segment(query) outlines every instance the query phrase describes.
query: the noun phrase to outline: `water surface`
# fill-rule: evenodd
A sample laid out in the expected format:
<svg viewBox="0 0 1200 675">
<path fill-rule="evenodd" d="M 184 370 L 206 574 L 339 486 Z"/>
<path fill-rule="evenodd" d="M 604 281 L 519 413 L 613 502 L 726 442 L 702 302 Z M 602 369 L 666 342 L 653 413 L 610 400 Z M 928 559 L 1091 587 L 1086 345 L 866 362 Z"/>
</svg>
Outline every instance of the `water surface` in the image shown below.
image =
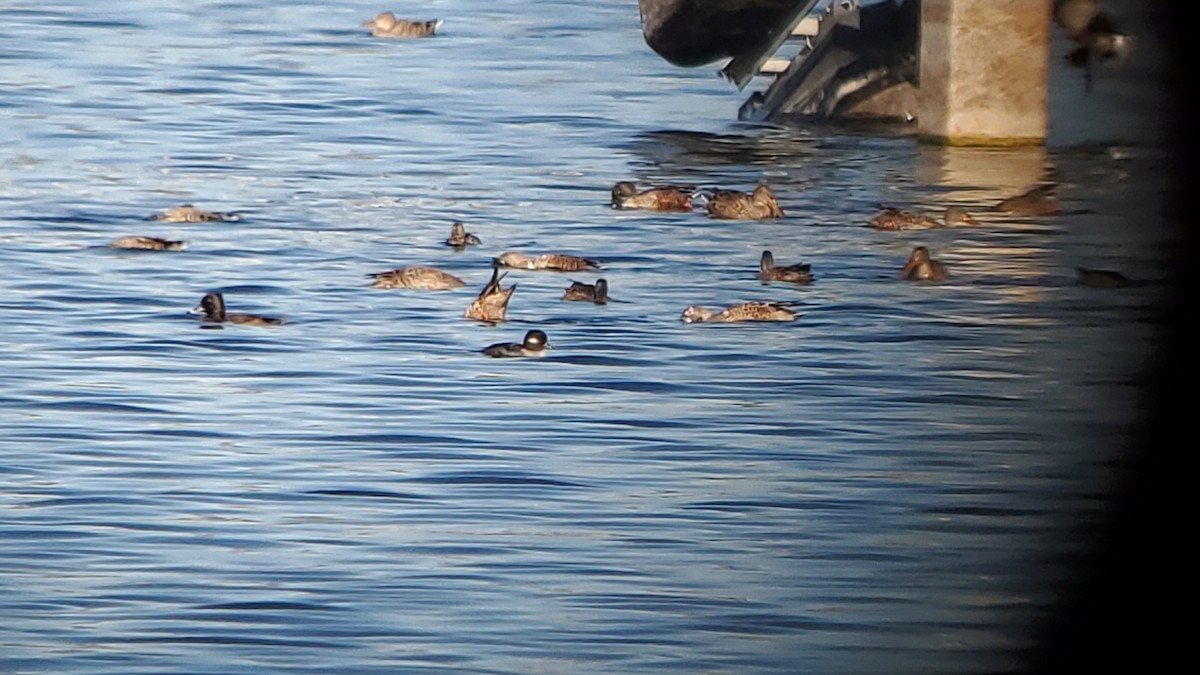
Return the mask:
<svg viewBox="0 0 1200 675">
<path fill-rule="evenodd" d="M 597 673 L 992 672 L 1020 667 L 1108 499 L 1154 345 L 1170 225 L 1158 217 L 1163 185 L 1150 179 L 1165 153 L 1146 126 L 1103 141 L 1056 120 L 1050 147 L 1017 151 L 921 148 L 909 135 L 747 125 L 734 121 L 740 96 L 710 68 L 674 69 L 644 46 L 635 2 L 441 1 L 408 9 L 446 20 L 441 35 L 422 41 L 371 40 L 358 25 L 381 9 L 368 3 L 148 2 L 13 3 L 1 8 L 0 261 L 5 271 L 0 344 L 0 551 L 0 671 L 20 673 Z M 607 193 L 616 180 L 775 189 L 787 217 L 765 223 L 610 210 Z M 519 272 L 507 322 L 491 327 L 461 318 L 497 254 L 505 249 L 575 252 L 604 262 L 602 273 Z M 916 233 L 879 232 L 862 227 L 880 202 L 930 210 L 958 203 L 978 212 L 981 226 Z M 797 322 L 759 325 L 681 325 L 683 307 L 758 298 L 801 302 Z M 366 274 L 408 264 L 435 264 L 466 279 L 466 288 L 438 293 L 371 289 Z M 1039 219 L 985 213 L 995 200 L 1044 179 L 1059 181 L 1067 214 Z M 206 329 L 186 311 L 213 289 L 235 310 L 286 315 L 284 327 Z M 555 347 L 541 360 L 488 360 L 477 350 L 541 327 Z M 903 283 L 896 273 L 916 244 L 929 246 L 954 275 L 944 284 Z M 764 247 L 782 263 L 812 262 L 813 285 L 761 284 L 753 276 Z M 145 217 L 181 202 L 243 214 L 236 223 L 152 223 Z M 1076 266 L 1118 269 L 1149 284 L 1113 292 L 1075 285 Z M 125 233 L 187 239 L 180 253 L 114 251 L 103 244 Z M 559 301 L 570 280 L 608 279 L 614 302 L 604 306 Z M 1110 74 L 1088 105 L 1142 93 L 1136 62 L 1124 79 Z M 462 220 L 484 243 L 459 253 L 442 245 L 452 220 Z M 1078 100 L 1078 74 L 1055 71 L 1062 106 Z"/>
</svg>

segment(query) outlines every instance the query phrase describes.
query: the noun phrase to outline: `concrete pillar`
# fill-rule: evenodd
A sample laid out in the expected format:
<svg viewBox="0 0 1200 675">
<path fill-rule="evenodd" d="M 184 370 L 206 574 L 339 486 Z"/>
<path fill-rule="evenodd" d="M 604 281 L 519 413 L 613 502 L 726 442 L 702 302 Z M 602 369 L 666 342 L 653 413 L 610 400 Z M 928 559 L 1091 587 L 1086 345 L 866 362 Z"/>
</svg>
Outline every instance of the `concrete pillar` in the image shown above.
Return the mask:
<svg viewBox="0 0 1200 675">
<path fill-rule="evenodd" d="M 921 0 L 920 87 L 918 106 L 918 133 L 923 142 L 953 145 L 1041 145 L 1047 132 L 1047 85 L 1051 0 Z"/>
</svg>

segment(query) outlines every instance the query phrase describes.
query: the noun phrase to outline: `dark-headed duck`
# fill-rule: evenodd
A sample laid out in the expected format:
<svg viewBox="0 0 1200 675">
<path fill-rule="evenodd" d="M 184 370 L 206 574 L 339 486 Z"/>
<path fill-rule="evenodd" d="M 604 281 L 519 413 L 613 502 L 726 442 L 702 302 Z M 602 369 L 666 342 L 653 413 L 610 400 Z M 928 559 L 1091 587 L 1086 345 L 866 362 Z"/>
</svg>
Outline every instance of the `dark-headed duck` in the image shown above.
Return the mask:
<svg viewBox="0 0 1200 675">
<path fill-rule="evenodd" d="M 200 209 L 190 204 L 183 204 L 169 208 L 162 212 L 150 216 L 150 220 L 169 222 L 198 222 L 221 221 L 236 221 L 242 218 L 233 212 L 219 212 Z"/>
<path fill-rule="evenodd" d="M 443 23 L 442 19 L 428 20 L 418 20 L 398 19 L 391 11 L 383 11 L 373 19 L 363 22 L 362 26 L 371 29 L 371 35 L 375 37 L 400 38 L 423 37 L 432 35 Z"/>
<path fill-rule="evenodd" d="M 463 280 L 449 273 L 434 267 L 424 266 L 409 266 L 382 272 L 368 274 L 367 276 L 373 278 L 372 287 L 379 288 L 403 288 L 423 290 L 446 290 L 465 286 Z"/>
<path fill-rule="evenodd" d="M 615 184 L 611 193 L 611 206 L 615 209 L 641 209 L 665 211 L 684 211 L 691 210 L 694 187 L 668 185 L 652 187 L 639 191 L 633 182 L 623 181 Z"/>
<path fill-rule="evenodd" d="M 722 219 L 766 219 L 783 217 L 784 214 L 778 205 L 774 193 L 768 186 L 760 184 L 750 193 L 731 190 L 716 190 L 708 197 L 707 212 L 710 217 Z"/>
<path fill-rule="evenodd" d="M 789 308 L 796 303 L 786 302 L 749 301 L 729 306 L 715 312 L 709 308 L 695 305 L 687 307 L 681 315 L 681 320 L 685 323 L 714 322 L 771 321 L 790 321 L 796 319 L 796 313 Z"/>
<path fill-rule="evenodd" d="M 540 330 L 534 329 L 527 332 L 521 343 L 513 343 L 509 342 L 493 344 L 481 350 L 483 354 L 493 357 L 517 357 L 542 356 L 550 347 L 546 333 Z"/>
<path fill-rule="evenodd" d="M 977 224 L 975 218 L 963 208 L 952 205 L 944 210 L 940 217 L 918 213 L 887 206 L 883 206 L 881 211 L 872 217 L 869 221 L 869 226 L 876 229 L 895 230 L 916 230 L 940 227 L 950 227 L 963 224 Z"/>
<path fill-rule="evenodd" d="M 772 252 L 764 249 L 760 261 L 760 270 L 756 277 L 764 282 L 771 281 L 784 281 L 806 284 L 812 282 L 811 264 L 801 263 L 784 266 L 776 266 Z"/>
<path fill-rule="evenodd" d="M 515 283 L 507 288 L 503 288 L 500 283 L 507 274 L 499 274 L 498 268 L 493 267 L 492 277 L 464 313 L 464 317 L 485 322 L 505 321 L 507 305 L 517 285 Z"/>
<path fill-rule="evenodd" d="M 177 240 L 171 240 L 155 237 L 135 235 L 117 237 L 111 241 L 109 246 L 114 248 L 148 250 L 176 251 L 183 250 L 186 246 L 186 242 Z"/>
<path fill-rule="evenodd" d="M 463 223 L 459 222 L 453 222 L 450 234 L 445 243 L 448 245 L 460 250 L 469 245 L 479 245 L 483 242 L 475 234 L 466 232 Z"/>
<path fill-rule="evenodd" d="M 591 269 L 599 269 L 600 265 L 596 261 L 574 255 L 557 253 L 542 253 L 533 256 L 514 251 L 506 251 L 495 258 L 494 263 L 498 266 L 522 269 L 539 270 L 576 271 Z"/>
<path fill-rule="evenodd" d="M 606 304 L 608 300 L 608 288 L 607 281 L 603 278 L 598 278 L 594 285 L 580 282 L 572 282 L 571 286 L 566 289 L 562 296 L 562 300 L 567 301 L 585 301 L 592 302 L 596 304 Z"/>
<path fill-rule="evenodd" d="M 270 317 L 254 314 L 238 312 L 227 312 L 222 294 L 217 292 L 212 292 L 204 295 L 200 302 L 191 312 L 201 314 L 204 321 L 214 323 L 231 323 L 262 326 L 283 324 L 285 319 L 281 317 Z"/>
<path fill-rule="evenodd" d="M 939 261 L 932 259 L 929 251 L 924 245 L 914 248 L 908 260 L 901 271 L 901 278 L 908 280 L 914 280 L 942 281 L 950 277 L 945 265 Z"/>
</svg>

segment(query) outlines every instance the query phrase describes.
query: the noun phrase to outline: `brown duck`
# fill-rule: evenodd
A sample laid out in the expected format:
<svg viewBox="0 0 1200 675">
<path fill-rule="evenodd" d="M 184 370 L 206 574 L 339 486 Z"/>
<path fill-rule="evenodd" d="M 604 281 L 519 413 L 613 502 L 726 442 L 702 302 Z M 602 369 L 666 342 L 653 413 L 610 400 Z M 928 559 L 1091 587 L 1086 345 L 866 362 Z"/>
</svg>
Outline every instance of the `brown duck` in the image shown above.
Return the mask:
<svg viewBox="0 0 1200 675">
<path fill-rule="evenodd" d="M 797 317 L 796 313 L 789 308 L 796 303 L 782 302 L 750 301 L 729 306 L 715 312 L 709 308 L 695 305 L 687 307 L 681 315 L 681 319 L 684 323 L 717 322 L 770 321 L 791 321 Z"/>
<path fill-rule="evenodd" d="M 380 288 L 404 288 L 422 290 L 447 290 L 464 286 L 464 282 L 459 278 L 438 268 L 427 266 L 410 266 L 367 275 L 374 279 L 371 287 Z"/>
<path fill-rule="evenodd" d="M 503 288 L 500 283 L 507 274 L 499 274 L 499 269 L 494 267 L 491 278 L 464 313 L 464 317 L 471 319 L 488 322 L 504 321 L 508 303 L 517 285 L 515 283 L 507 288 Z"/>
<path fill-rule="evenodd" d="M 576 271 L 601 268 L 599 263 L 593 260 L 568 254 L 554 253 L 543 253 L 531 256 L 515 251 L 506 251 L 494 259 L 494 264 L 499 266 L 522 269 L 540 270 Z"/>
<path fill-rule="evenodd" d="M 883 206 L 881 211 L 872 217 L 869 221 L 869 226 L 876 229 L 895 230 L 916 230 L 943 227 L 949 227 L 965 224 L 977 224 L 976 219 L 964 209 L 956 206 L 946 208 L 939 217 L 927 214 L 922 214 L 887 206 Z"/>
<path fill-rule="evenodd" d="M 603 278 L 598 278 L 594 285 L 580 282 L 573 282 L 564 292 L 562 296 L 562 300 L 567 301 L 583 301 L 592 302 L 596 304 L 606 304 L 608 301 L 608 288 L 607 281 Z"/>
<path fill-rule="evenodd" d="M 442 19 L 428 20 L 418 20 L 398 19 L 391 11 L 383 11 L 373 19 L 363 22 L 362 26 L 371 29 L 371 35 L 375 37 L 396 38 L 405 38 L 424 37 L 432 35 L 443 23 Z"/>
<path fill-rule="evenodd" d="M 177 240 L 171 240 L 155 237 L 135 235 L 117 237 L 108 244 L 114 248 L 148 250 L 176 251 L 183 250 L 186 246 L 186 242 Z"/>
<path fill-rule="evenodd" d="M 783 217 L 784 213 L 778 205 L 774 193 L 768 186 L 760 184 L 750 193 L 731 190 L 715 190 L 708 199 L 707 210 L 709 217 L 723 219 L 766 219 Z"/>
<path fill-rule="evenodd" d="M 463 223 L 455 221 L 452 225 L 450 234 L 445 243 L 450 246 L 460 250 L 469 245 L 479 245 L 483 242 L 475 234 L 466 232 Z"/>
<path fill-rule="evenodd" d="M 615 184 L 611 194 L 611 204 L 613 209 L 640 209 L 664 211 L 687 211 L 692 209 L 692 198 L 695 188 L 689 187 L 668 185 L 652 187 L 639 191 L 633 182 L 623 181 Z"/>
<path fill-rule="evenodd" d="M 168 222 L 198 222 L 221 221 L 235 221 L 240 220 L 240 216 L 231 212 L 219 212 L 200 209 L 190 204 L 184 204 L 169 208 L 162 212 L 150 216 L 149 220 Z"/>
<path fill-rule="evenodd" d="M 776 266 L 772 252 L 764 249 L 760 261 L 760 270 L 756 277 L 764 282 L 773 281 L 785 281 L 806 284 L 812 282 L 811 264 L 801 263 L 785 266 Z"/>
<path fill-rule="evenodd" d="M 1006 213 L 1029 216 L 1045 216 L 1059 214 L 1061 210 L 1055 195 L 1056 186 L 1052 184 L 1047 184 L 1034 187 L 1021 194 L 1004 199 L 994 206 L 993 210 Z"/>
<path fill-rule="evenodd" d="M 908 260 L 901 271 L 901 278 L 908 280 L 914 280 L 942 281 L 950 277 L 945 265 L 939 261 L 932 259 L 929 251 L 924 245 L 914 248 Z"/>
</svg>

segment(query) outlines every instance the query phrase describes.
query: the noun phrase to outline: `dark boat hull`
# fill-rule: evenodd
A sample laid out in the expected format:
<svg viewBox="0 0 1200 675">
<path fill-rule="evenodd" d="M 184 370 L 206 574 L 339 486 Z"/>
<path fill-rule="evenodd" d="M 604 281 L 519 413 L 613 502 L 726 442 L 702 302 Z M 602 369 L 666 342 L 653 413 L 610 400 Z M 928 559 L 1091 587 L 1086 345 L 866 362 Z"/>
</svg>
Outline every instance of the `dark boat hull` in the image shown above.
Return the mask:
<svg viewBox="0 0 1200 675">
<path fill-rule="evenodd" d="M 638 0 L 644 37 L 648 46 L 673 65 L 688 67 L 701 65 L 757 49 L 772 38 L 772 30 L 799 10 L 806 0 Z"/>
</svg>

